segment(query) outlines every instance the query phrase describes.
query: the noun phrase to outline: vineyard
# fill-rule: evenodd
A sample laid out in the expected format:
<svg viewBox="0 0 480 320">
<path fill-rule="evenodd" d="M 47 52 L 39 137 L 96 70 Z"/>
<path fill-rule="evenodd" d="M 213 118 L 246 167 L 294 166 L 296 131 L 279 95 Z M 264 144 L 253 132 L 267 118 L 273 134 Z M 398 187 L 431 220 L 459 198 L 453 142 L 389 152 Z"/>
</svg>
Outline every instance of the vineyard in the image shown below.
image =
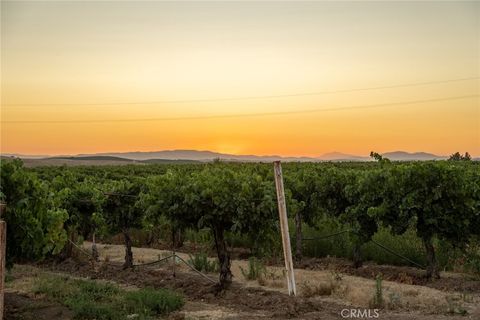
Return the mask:
<svg viewBox="0 0 480 320">
<path fill-rule="evenodd" d="M 253 163 L 160 164 L 113 166 L 47 167 L 25 168 L 20 160 L 1 160 L 1 201 L 7 204 L 3 217 L 7 223 L 7 267 L 20 275 L 25 268 L 36 268 L 86 277 L 107 279 L 144 288 L 143 279 L 163 279 L 162 292 L 123 293 L 121 287 L 101 288 L 132 307 L 119 313 L 102 316 L 79 312 L 69 296 L 57 293 L 47 284 L 58 280 L 46 277 L 37 286 L 37 291 L 74 310 L 74 319 L 119 319 L 130 313 L 147 318 L 169 313 L 182 308 L 180 293 L 189 301 L 206 301 L 230 308 L 235 299 L 250 299 L 250 289 L 238 283 L 257 281 L 261 285 L 253 291 L 254 300 L 266 302 L 257 309 L 268 311 L 266 297 L 289 310 L 271 317 L 315 318 L 326 312 L 334 319 L 339 318 L 340 304 L 311 299 L 333 294 L 340 286 L 339 282 L 369 281 L 377 286 L 366 303 L 386 310 L 395 310 L 391 296 L 388 304 L 382 294 L 382 279 L 437 289 L 441 283 L 450 294 L 470 295 L 461 307 L 443 297 L 442 309 L 436 306 L 432 317 L 461 314 L 479 317 L 479 310 L 467 306 L 476 304 L 480 288 L 480 163 L 470 161 L 392 162 L 375 154 L 376 162 L 314 163 L 283 163 L 285 194 L 295 266 L 299 271 L 300 297 L 287 297 L 281 268 L 283 259 L 273 166 L 269 164 Z M 134 301 L 149 301 L 148 295 L 172 302 L 164 307 L 154 306 L 144 314 L 134 308 Z M 175 254 L 173 266 L 159 255 L 174 251 L 188 265 L 202 272 L 203 277 L 178 266 Z M 84 282 L 63 281 L 60 287 L 89 287 Z M 334 271 L 334 280 L 307 273 Z M 328 286 L 310 285 L 308 279 L 317 277 Z M 410 317 L 392 313 L 391 319 L 420 319 L 418 315 Z M 462 280 L 451 281 L 449 274 L 460 275 Z M 407 304 L 398 310 L 410 310 Z M 75 296 L 82 296 L 82 291 L 75 292 Z"/>
</svg>

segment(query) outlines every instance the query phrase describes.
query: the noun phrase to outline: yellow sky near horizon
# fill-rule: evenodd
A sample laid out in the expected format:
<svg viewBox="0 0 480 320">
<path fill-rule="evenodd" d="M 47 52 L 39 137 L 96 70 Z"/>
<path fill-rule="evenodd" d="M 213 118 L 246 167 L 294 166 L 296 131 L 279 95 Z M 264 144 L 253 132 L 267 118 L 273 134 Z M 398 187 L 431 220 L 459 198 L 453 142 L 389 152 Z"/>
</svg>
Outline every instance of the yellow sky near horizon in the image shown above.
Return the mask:
<svg viewBox="0 0 480 320">
<path fill-rule="evenodd" d="M 431 152 L 445 156 L 458 150 L 480 156 L 480 98 L 479 64 L 480 40 L 480 2 L 474 2 L 162 2 L 32 2 L 2 1 L 1 24 L 1 153 L 68 154 L 175 149 L 196 149 L 241 154 L 276 154 L 290 156 L 314 156 L 333 151 L 366 155 L 372 150 L 383 152 L 398 150 Z M 295 94 L 379 87 L 394 86 L 390 88 L 301 96 Z M 290 94 L 295 96 L 232 100 L 227 98 L 281 96 Z M 434 99 L 425 103 L 388 105 L 394 103 Z M 396 85 L 433 82 L 405 87 Z M 380 104 L 386 105 L 369 109 L 363 107 Z M 456 79 L 467 80 L 439 83 L 432 83 Z M 319 112 L 301 112 L 315 109 Z"/>
</svg>

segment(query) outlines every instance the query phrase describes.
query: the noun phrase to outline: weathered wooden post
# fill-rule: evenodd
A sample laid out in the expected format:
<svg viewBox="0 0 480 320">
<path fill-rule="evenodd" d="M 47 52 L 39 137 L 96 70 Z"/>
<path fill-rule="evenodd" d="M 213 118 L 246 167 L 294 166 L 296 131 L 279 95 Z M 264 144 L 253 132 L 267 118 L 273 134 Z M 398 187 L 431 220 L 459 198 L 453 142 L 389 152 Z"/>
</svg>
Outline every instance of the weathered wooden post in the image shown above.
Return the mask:
<svg viewBox="0 0 480 320">
<path fill-rule="evenodd" d="M 287 214 L 284 191 L 282 170 L 280 161 L 274 161 L 274 172 L 276 188 L 280 222 L 284 257 L 287 274 L 287 283 L 289 295 L 296 295 L 296 288 L 293 265 L 291 249 Z"/>
<path fill-rule="evenodd" d="M 4 212 L 6 208 L 6 204 L 1 202 L 0 203 L 0 320 L 4 319 L 3 318 L 4 312 L 4 281 L 5 277 L 6 249 L 6 222 L 2 218 Z"/>
</svg>

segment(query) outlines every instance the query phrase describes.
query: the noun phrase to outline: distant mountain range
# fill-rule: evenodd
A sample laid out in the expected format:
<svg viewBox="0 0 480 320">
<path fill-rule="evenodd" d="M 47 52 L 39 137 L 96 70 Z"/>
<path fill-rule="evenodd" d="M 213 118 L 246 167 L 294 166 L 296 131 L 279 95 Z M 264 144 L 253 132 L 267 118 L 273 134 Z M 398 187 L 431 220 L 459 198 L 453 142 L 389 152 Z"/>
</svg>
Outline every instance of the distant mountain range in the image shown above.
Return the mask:
<svg viewBox="0 0 480 320">
<path fill-rule="evenodd" d="M 298 161 L 302 162 L 321 161 L 369 161 L 372 159 L 368 156 L 361 156 L 336 152 L 327 153 L 317 157 L 285 157 L 277 155 L 267 155 L 263 156 L 255 155 L 238 155 L 221 153 L 209 151 L 187 150 L 163 150 L 165 151 L 141 152 L 99 153 L 97 154 L 82 154 L 75 156 L 78 158 L 90 157 L 94 156 L 113 157 L 142 161 L 154 159 L 175 160 L 211 161 L 215 159 L 230 161 L 263 162 L 270 162 L 278 160 L 285 161 Z M 395 161 L 430 160 L 438 160 L 445 159 L 448 157 L 422 152 L 410 153 L 402 151 L 386 152 L 383 156 Z"/>
<path fill-rule="evenodd" d="M 276 155 L 259 156 L 257 155 L 238 155 L 221 153 L 209 151 L 187 150 L 163 150 L 165 151 L 141 152 L 111 153 L 99 153 L 95 156 L 112 156 L 141 161 L 154 159 L 177 160 L 211 161 L 217 159 L 228 161 L 262 162 L 270 162 L 278 160 L 287 161 L 318 161 L 318 159 L 307 157 L 284 157 Z M 78 157 L 89 156 L 80 154 Z"/>
<path fill-rule="evenodd" d="M 369 161 L 372 159 L 368 156 L 360 156 L 338 152 L 329 152 L 331 153 L 326 153 L 320 156 L 315 158 L 316 159 L 322 161 Z"/>
<path fill-rule="evenodd" d="M 114 164 L 119 163 L 160 163 L 183 162 L 206 162 L 218 159 L 226 161 L 251 162 L 270 162 L 278 160 L 289 162 L 295 161 L 302 162 L 341 161 L 371 161 L 372 159 L 368 156 L 362 156 L 335 152 L 327 153 L 317 157 L 284 157 L 276 155 L 268 155 L 264 156 L 254 155 L 238 155 L 221 153 L 209 151 L 187 150 L 165 150 L 163 151 L 141 152 L 120 152 L 106 153 L 86 154 L 59 156 L 31 155 L 9 154 L 3 154 L 2 157 L 18 157 L 23 159 L 48 161 L 56 163 L 60 162 L 73 163 L 81 162 L 88 163 L 99 161 L 103 163 L 110 163 Z M 393 161 L 438 160 L 446 159 L 448 157 L 422 152 L 411 153 L 403 151 L 395 151 L 382 154 L 385 157 Z"/>
</svg>

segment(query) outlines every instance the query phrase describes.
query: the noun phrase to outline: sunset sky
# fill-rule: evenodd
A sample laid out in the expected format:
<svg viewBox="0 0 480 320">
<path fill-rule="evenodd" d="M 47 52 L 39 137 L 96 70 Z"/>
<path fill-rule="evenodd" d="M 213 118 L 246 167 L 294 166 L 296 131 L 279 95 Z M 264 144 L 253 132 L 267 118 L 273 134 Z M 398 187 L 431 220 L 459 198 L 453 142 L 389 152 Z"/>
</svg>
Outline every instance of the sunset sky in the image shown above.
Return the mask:
<svg viewBox="0 0 480 320">
<path fill-rule="evenodd" d="M 334 151 L 364 155 L 372 151 L 422 151 L 445 155 L 458 151 L 480 155 L 480 2 L 362 2 L 137 2 L 1 1 L 1 152 L 28 154 L 68 154 L 176 149 L 197 149 L 239 154 L 315 156 Z"/>
</svg>

